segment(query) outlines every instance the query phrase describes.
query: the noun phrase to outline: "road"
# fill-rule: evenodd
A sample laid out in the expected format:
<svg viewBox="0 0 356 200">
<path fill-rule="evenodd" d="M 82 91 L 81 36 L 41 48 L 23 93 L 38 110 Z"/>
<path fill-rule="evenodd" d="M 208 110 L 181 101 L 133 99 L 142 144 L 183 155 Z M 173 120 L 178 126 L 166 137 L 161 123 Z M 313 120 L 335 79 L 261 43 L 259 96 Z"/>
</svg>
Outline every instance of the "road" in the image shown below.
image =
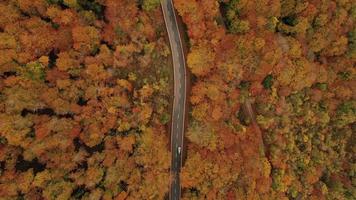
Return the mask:
<svg viewBox="0 0 356 200">
<path fill-rule="evenodd" d="M 171 154 L 172 152 L 171 171 L 172 181 L 170 187 L 170 191 L 169 196 L 171 200 L 177 200 L 181 198 L 181 191 L 180 178 L 179 176 L 182 165 L 182 155 L 184 155 L 183 150 L 185 119 L 184 121 L 186 107 L 187 75 L 182 41 L 175 11 L 173 4 L 173 0 L 161 0 L 161 5 L 165 22 L 170 44 L 172 56 L 174 72 L 174 94 L 171 130 Z M 256 132 L 261 144 L 262 156 L 265 156 L 264 148 L 264 144 L 261 131 L 257 123 L 255 113 L 252 104 L 248 98 L 243 104 L 242 108 L 246 116 L 250 118 L 253 127 Z M 178 153 L 178 147 L 181 147 L 182 152 Z"/>
<path fill-rule="evenodd" d="M 185 122 L 186 96 L 186 85 L 187 87 L 186 72 L 185 61 L 182 42 L 180 34 L 175 11 L 172 0 L 161 0 L 161 5 L 165 22 L 170 44 L 173 63 L 174 73 L 174 93 L 171 130 L 171 151 L 172 155 L 171 168 L 171 172 L 172 180 L 170 188 L 170 196 L 169 194 L 171 200 L 176 200 L 180 199 L 181 195 L 180 177 L 179 176 L 182 165 L 182 158 L 183 152 L 179 153 L 178 150 L 178 146 L 183 151 L 184 133 Z"/>
</svg>

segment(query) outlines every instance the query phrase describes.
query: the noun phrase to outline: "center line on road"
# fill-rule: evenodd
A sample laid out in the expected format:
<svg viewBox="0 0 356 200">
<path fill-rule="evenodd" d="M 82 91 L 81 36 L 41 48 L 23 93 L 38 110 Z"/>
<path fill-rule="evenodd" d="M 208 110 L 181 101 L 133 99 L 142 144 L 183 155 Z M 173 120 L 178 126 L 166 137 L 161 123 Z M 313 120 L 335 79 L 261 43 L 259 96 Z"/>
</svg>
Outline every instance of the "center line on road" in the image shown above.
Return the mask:
<svg viewBox="0 0 356 200">
<path fill-rule="evenodd" d="M 173 0 L 160 0 L 164 19 L 168 35 L 170 45 L 173 64 L 174 82 L 173 98 L 174 98 L 173 104 L 172 123 L 171 144 L 172 152 L 172 163 L 171 172 L 174 175 L 170 190 L 170 198 L 173 200 L 179 200 L 181 195 L 181 187 L 179 179 L 179 173 L 182 163 L 182 155 L 178 153 L 181 149 L 183 145 L 184 127 L 185 109 L 184 105 L 186 98 L 185 90 L 186 85 L 185 84 L 186 80 L 185 71 L 185 60 L 182 47 L 182 43 L 181 38 L 179 34 L 179 29 L 176 16 L 174 11 Z M 179 115 L 182 114 L 182 117 Z"/>
</svg>

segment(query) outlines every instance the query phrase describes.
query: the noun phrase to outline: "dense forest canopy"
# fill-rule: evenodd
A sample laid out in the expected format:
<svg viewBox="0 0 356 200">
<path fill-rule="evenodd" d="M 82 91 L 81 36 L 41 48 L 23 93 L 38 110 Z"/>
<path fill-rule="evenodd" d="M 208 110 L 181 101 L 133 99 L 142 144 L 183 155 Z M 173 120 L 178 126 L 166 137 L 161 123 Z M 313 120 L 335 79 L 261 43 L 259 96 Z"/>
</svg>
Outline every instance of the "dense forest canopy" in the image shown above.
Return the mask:
<svg viewBox="0 0 356 200">
<path fill-rule="evenodd" d="M 174 4 L 185 25 L 188 46 L 187 65 L 192 75 L 192 83 L 189 97 L 189 124 L 186 131 L 187 157 L 181 173 L 182 199 L 232 200 L 237 199 L 256 200 L 293 199 L 332 200 L 356 199 L 356 151 L 355 147 L 356 119 L 356 5 L 354 0 L 174 0 Z M 171 158 L 168 133 L 171 111 L 173 75 L 168 41 L 159 0 L 0 0 L 0 199 L 97 200 L 111 200 L 166 199 L 169 190 Z"/>
<path fill-rule="evenodd" d="M 53 200 L 80 199 L 117 199 L 162 199 L 168 193 L 170 158 L 166 125 L 170 118 L 169 106 L 172 74 L 169 59 L 170 53 L 158 0 L 139 0 L 2 0 L 0 5 L 0 199 L 24 199 L 28 200 L 43 199 Z"/>
<path fill-rule="evenodd" d="M 191 107 L 189 128 L 186 134 L 188 141 L 188 156 L 182 172 L 183 199 L 356 199 L 355 165 L 356 101 L 355 35 L 356 3 L 351 0 L 191 0 L 174 0 L 175 5 L 187 28 L 190 50 L 186 61 L 194 77 L 190 98 Z M 243 108 L 247 101 L 252 103 L 256 114 L 257 128 L 246 115 Z"/>
</svg>

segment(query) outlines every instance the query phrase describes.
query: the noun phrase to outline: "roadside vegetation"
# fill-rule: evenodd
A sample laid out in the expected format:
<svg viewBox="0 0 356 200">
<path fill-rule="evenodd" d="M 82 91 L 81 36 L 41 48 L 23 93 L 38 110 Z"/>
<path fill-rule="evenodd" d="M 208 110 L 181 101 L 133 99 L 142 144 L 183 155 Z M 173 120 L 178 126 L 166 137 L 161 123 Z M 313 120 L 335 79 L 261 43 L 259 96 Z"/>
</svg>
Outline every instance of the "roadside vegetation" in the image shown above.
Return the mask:
<svg viewBox="0 0 356 200">
<path fill-rule="evenodd" d="M 40 199 L 55 200 L 78 199 L 108 200 L 139 199 L 163 199 L 169 188 L 170 153 L 169 152 L 167 126 L 170 119 L 170 97 L 172 76 L 169 61 L 170 53 L 158 0 L 22 0 L 2 0 L 0 6 L 0 200 L 21 199 L 31 200 Z"/>
<path fill-rule="evenodd" d="M 305 1 L 285 0 L 190 0 L 175 0 L 175 5 L 186 26 L 189 37 L 190 49 L 187 59 L 188 66 L 194 76 L 194 80 L 190 97 L 191 108 L 189 128 L 186 134 L 188 141 L 188 156 L 182 172 L 183 199 L 350 199 L 356 199 L 355 164 L 356 102 L 355 39 L 356 9 L 354 1 L 348 0 Z M 253 105 L 260 131 L 253 126 L 242 110 L 247 98 Z"/>
<path fill-rule="evenodd" d="M 187 159 L 181 173 L 183 199 L 235 200 L 282 199 L 343 200 L 356 199 L 355 135 L 356 131 L 356 6 L 353 0 L 174 0 L 175 5 L 186 26 L 190 47 L 186 62 L 193 77 L 191 94 L 188 96 L 191 106 L 187 131 Z M 0 200 L 38 199 L 59 200 L 75 199 L 112 200 L 163 199 L 167 197 L 170 181 L 169 173 L 171 160 L 168 130 L 171 112 L 172 73 L 169 48 L 159 0 L 1 0 L 0 8 Z M 254 127 L 244 108 L 245 102 L 251 102 L 258 126 Z"/>
</svg>

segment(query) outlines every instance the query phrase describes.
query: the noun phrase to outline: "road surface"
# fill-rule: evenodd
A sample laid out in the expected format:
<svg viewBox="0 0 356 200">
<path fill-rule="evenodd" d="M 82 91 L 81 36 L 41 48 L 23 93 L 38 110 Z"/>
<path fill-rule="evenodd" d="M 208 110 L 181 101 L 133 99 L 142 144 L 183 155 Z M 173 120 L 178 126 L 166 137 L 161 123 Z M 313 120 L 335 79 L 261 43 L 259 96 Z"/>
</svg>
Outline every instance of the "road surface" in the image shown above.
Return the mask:
<svg viewBox="0 0 356 200">
<path fill-rule="evenodd" d="M 176 200 L 180 199 L 181 195 L 181 191 L 180 180 L 179 176 L 182 165 L 183 146 L 184 130 L 184 125 L 186 98 L 186 73 L 185 60 L 183 50 L 182 42 L 179 30 L 176 16 L 172 0 L 161 0 L 161 5 L 163 13 L 170 44 L 173 63 L 174 73 L 174 90 L 173 109 L 172 113 L 171 136 L 171 152 L 172 154 L 171 171 L 172 180 L 170 188 L 170 196 L 169 194 L 171 200 Z M 182 150 L 179 154 L 178 150 L 179 146 Z"/>
</svg>

